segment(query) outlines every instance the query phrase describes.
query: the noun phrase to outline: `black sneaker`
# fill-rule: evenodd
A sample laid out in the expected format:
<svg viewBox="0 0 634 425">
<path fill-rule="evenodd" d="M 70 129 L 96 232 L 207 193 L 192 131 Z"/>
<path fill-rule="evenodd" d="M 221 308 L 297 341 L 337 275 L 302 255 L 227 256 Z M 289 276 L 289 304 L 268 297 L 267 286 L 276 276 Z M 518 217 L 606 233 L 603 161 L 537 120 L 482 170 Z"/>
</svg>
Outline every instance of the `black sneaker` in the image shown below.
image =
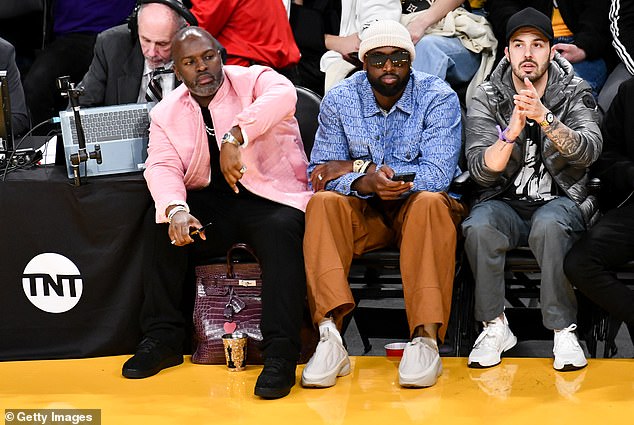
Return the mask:
<svg viewBox="0 0 634 425">
<path fill-rule="evenodd" d="M 266 399 L 275 399 L 284 397 L 290 393 L 291 388 L 295 385 L 296 379 L 296 362 L 291 361 L 284 358 L 275 357 L 265 359 L 263 369 L 258 378 L 255 387 L 254 394 Z"/>
<path fill-rule="evenodd" d="M 125 362 L 122 369 L 122 375 L 127 378 L 136 379 L 146 378 L 155 375 L 163 369 L 181 364 L 183 363 L 183 357 L 182 353 L 178 353 L 157 339 L 149 337 L 145 337 L 137 347 L 136 354 Z"/>
</svg>

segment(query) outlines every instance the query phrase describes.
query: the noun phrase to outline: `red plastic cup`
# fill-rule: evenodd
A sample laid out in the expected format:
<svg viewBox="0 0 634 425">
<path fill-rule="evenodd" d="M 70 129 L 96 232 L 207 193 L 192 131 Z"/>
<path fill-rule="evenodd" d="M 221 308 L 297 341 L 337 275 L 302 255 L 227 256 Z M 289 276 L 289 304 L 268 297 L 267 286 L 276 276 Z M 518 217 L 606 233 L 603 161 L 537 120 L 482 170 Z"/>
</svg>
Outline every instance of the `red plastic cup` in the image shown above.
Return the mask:
<svg viewBox="0 0 634 425">
<path fill-rule="evenodd" d="M 404 342 L 397 342 L 395 343 L 390 343 L 385 345 L 384 347 L 386 352 L 386 356 L 389 357 L 395 357 L 399 358 L 402 357 L 404 349 L 408 343 Z"/>
</svg>

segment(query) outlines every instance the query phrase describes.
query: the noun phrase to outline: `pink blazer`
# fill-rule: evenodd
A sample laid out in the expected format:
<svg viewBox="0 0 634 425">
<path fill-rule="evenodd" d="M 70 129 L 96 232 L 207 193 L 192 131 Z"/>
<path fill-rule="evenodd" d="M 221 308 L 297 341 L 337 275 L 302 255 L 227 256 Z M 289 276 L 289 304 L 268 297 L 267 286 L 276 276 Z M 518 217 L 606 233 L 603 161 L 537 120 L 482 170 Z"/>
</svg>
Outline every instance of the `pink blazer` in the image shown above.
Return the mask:
<svg viewBox="0 0 634 425">
<path fill-rule="evenodd" d="M 284 77 L 269 68 L 260 66 L 244 67 L 227 65 L 223 67 L 225 77 L 224 81 L 208 107 L 214 122 L 217 143 L 220 148 L 222 135 L 237 124 L 248 137 L 248 147 L 241 149 L 242 161 L 248 168 L 241 181 L 242 185 L 256 195 L 304 211 L 312 193 L 308 188 L 306 171 L 307 162 L 297 122 L 294 116 L 297 97 L 294 86 Z M 166 222 L 165 209 L 170 203 L 186 201 L 186 190 L 209 186 L 211 172 L 207 136 L 200 108 L 183 83 L 152 109 L 148 153 L 144 175 L 157 208 L 157 222 Z"/>
</svg>

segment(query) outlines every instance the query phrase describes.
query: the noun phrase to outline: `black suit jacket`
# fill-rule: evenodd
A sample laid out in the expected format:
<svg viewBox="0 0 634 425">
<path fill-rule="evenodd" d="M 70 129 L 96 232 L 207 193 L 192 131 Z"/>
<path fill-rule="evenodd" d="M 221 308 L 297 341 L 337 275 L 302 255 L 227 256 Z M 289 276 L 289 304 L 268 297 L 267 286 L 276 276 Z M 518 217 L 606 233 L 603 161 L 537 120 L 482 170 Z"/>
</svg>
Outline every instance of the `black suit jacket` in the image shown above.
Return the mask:
<svg viewBox="0 0 634 425">
<path fill-rule="evenodd" d="M 15 51 L 14 46 L 0 37 L 0 70 L 7 70 L 8 85 L 12 116 L 12 127 L 14 135 L 23 135 L 30 127 L 29 121 L 23 88 L 21 83 L 20 74 L 15 61 Z"/>
<path fill-rule="evenodd" d="M 101 106 L 131 103 L 137 103 L 144 67 L 144 59 L 138 39 L 133 40 L 126 23 L 104 31 L 98 35 L 95 46 L 93 59 L 88 71 L 78 86 L 85 90 L 78 100 L 81 106 Z"/>
</svg>

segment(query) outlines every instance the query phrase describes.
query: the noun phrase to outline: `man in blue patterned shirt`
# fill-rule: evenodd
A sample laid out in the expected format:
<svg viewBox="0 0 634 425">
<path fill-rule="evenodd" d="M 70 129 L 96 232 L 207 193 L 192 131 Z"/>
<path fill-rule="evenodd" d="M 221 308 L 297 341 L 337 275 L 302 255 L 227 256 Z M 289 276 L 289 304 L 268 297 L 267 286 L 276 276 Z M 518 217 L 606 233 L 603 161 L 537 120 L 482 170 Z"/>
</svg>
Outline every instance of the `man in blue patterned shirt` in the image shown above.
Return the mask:
<svg viewBox="0 0 634 425">
<path fill-rule="evenodd" d="M 399 247 L 405 302 L 412 341 L 407 344 L 399 368 L 399 383 L 407 387 L 425 387 L 433 385 L 442 371 L 437 342 L 444 338 L 450 311 L 455 260 L 456 226 L 464 213 L 463 205 L 447 194 L 450 183 L 459 170 L 457 165 L 461 146 L 461 112 L 456 94 L 440 78 L 411 70 L 411 63 L 415 56 L 414 46 L 405 27 L 394 21 L 376 21 L 365 31 L 358 55 L 363 60 L 364 69 L 331 89 L 323 100 L 319 117 L 319 125 L 308 171 L 315 193 L 308 205 L 304 244 L 309 300 L 313 320 L 319 327 L 321 339 L 313 356 L 302 372 L 302 384 L 307 387 L 328 387 L 334 385 L 337 377 L 350 373 L 350 363 L 339 332 L 343 317 L 353 309 L 354 303 L 347 280 L 352 258 L 365 252 L 394 245 Z"/>
</svg>

